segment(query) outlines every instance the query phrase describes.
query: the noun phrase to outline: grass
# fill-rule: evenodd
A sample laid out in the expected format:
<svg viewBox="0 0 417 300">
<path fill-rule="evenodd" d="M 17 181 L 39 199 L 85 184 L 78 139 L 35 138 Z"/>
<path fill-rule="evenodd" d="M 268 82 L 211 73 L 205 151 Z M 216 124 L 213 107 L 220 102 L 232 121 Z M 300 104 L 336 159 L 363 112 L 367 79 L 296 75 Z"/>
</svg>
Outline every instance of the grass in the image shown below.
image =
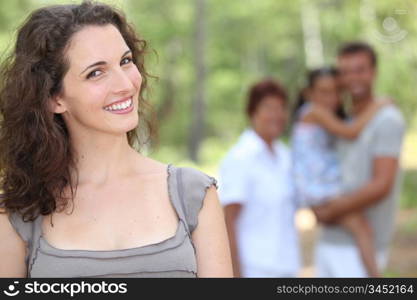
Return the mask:
<svg viewBox="0 0 417 300">
<path fill-rule="evenodd" d="M 401 208 L 410 208 L 417 207 L 417 169 L 405 169 L 404 172 L 404 179 L 403 183 L 401 196 L 400 200 L 400 204 Z"/>
<path fill-rule="evenodd" d="M 402 233 L 406 235 L 414 235 L 416 231 L 417 227 L 417 215 L 416 213 L 412 215 L 411 215 L 408 220 L 404 223 L 402 227 L 400 228 Z"/>
<path fill-rule="evenodd" d="M 401 162 L 404 173 L 404 179 L 403 183 L 401 196 L 400 203 L 402 208 L 408 208 L 417 207 L 417 146 L 417 131 L 416 126 L 412 126 L 407 133 L 404 140 L 404 144 L 403 149 Z"/>
</svg>

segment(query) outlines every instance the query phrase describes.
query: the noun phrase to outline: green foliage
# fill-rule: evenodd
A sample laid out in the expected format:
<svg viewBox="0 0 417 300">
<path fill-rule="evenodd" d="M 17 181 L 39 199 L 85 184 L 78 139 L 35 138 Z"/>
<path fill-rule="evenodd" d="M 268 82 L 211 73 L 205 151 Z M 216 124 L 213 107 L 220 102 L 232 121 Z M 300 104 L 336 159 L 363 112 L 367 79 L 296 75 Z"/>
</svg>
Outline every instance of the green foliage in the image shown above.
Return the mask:
<svg viewBox="0 0 417 300">
<path fill-rule="evenodd" d="M 245 0 L 237 1 L 206 0 L 207 30 L 207 46 L 205 58 L 207 66 L 206 94 L 207 98 L 206 136 L 217 138 L 225 142 L 238 135 L 247 123 L 244 113 L 247 88 L 254 82 L 266 76 L 277 77 L 287 88 L 293 97 L 303 85 L 306 71 L 301 10 L 306 1 Z M 186 154 L 184 145 L 189 133 L 191 105 L 195 96 L 194 44 L 195 22 L 195 2 L 188 0 L 124 0 L 105 2 L 117 5 L 125 11 L 130 21 L 135 24 L 140 34 L 156 52 L 149 52 L 147 63 L 149 71 L 160 79 L 151 82 L 150 100 L 160 114 L 161 144 L 177 147 L 182 151 L 181 155 L 185 158 Z M 362 39 L 374 45 L 380 55 L 378 92 L 394 97 L 410 121 L 414 117 L 417 101 L 413 101 L 413 90 L 417 75 L 417 24 L 414 19 L 417 3 L 411 0 L 397 1 L 382 0 L 378 1 L 315 0 L 310 2 L 318 9 L 325 64 L 333 64 L 338 46 L 344 41 Z M 6 49 L 15 29 L 33 9 L 47 4 L 64 3 L 69 1 L 50 1 L 18 0 L 0 2 L 0 50 Z M 395 42 L 387 42 L 384 38 L 397 33 L 386 30 L 383 21 L 392 16 L 399 27 L 408 33 L 405 37 Z"/>
<path fill-rule="evenodd" d="M 417 190 L 417 170 L 413 169 L 408 169 L 410 170 L 405 170 L 403 186 L 403 190 L 401 196 L 400 203 L 402 208 L 408 208 L 417 207 L 416 188 Z"/>
</svg>

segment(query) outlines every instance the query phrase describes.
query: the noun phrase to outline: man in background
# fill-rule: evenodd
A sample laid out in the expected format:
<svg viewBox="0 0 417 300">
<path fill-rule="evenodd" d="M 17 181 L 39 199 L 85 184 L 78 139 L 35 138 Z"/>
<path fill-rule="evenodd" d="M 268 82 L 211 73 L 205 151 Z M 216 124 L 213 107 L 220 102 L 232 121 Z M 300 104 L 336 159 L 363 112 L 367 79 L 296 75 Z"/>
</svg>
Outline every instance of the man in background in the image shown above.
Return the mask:
<svg viewBox="0 0 417 300">
<path fill-rule="evenodd" d="M 344 228 L 334 223 L 337 219 L 357 211 L 364 211 L 373 232 L 376 259 L 381 273 L 385 267 L 388 257 L 388 252 L 394 225 L 395 211 L 400 192 L 400 174 L 399 161 L 405 127 L 404 117 L 393 103 L 384 107 L 379 111 L 362 132 L 358 139 L 351 141 L 340 141 L 339 145 L 342 163 L 342 172 L 344 189 L 346 193 L 314 209 L 317 219 L 324 224 L 323 229 L 316 248 L 316 268 L 318 277 L 366 277 L 367 273 L 361 259 L 359 251 L 351 235 Z M 376 78 L 377 64 L 377 57 L 375 52 L 369 45 L 359 42 L 344 44 L 340 49 L 338 55 L 338 64 L 341 82 L 345 90 L 349 95 L 352 102 L 352 119 L 360 116 L 372 102 L 380 100 L 374 93 L 374 83 Z"/>
</svg>

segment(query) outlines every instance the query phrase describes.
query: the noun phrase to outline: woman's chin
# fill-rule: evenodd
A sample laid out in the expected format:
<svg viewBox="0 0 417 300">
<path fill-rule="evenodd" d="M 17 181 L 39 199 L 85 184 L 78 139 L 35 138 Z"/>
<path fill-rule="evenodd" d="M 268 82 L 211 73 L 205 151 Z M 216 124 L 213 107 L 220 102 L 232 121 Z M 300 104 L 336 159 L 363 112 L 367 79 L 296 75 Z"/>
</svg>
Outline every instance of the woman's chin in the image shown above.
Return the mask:
<svg viewBox="0 0 417 300">
<path fill-rule="evenodd" d="M 132 122 L 127 123 L 122 126 L 118 127 L 119 128 L 114 128 L 113 132 L 117 134 L 124 134 L 136 129 L 138 127 L 138 123 L 137 121 L 135 122 L 132 121 Z"/>
</svg>

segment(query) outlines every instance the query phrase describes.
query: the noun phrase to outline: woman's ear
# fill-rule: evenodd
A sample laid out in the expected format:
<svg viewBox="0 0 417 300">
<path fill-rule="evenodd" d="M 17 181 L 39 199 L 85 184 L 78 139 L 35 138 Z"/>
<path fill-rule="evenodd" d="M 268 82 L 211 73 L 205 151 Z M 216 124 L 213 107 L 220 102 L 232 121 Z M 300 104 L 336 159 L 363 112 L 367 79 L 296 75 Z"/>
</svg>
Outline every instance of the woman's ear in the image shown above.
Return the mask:
<svg viewBox="0 0 417 300">
<path fill-rule="evenodd" d="M 52 112 L 57 114 L 61 114 L 67 111 L 67 109 L 64 101 L 61 96 L 53 96 L 55 97 L 51 97 L 48 101 L 48 109 Z"/>
</svg>

